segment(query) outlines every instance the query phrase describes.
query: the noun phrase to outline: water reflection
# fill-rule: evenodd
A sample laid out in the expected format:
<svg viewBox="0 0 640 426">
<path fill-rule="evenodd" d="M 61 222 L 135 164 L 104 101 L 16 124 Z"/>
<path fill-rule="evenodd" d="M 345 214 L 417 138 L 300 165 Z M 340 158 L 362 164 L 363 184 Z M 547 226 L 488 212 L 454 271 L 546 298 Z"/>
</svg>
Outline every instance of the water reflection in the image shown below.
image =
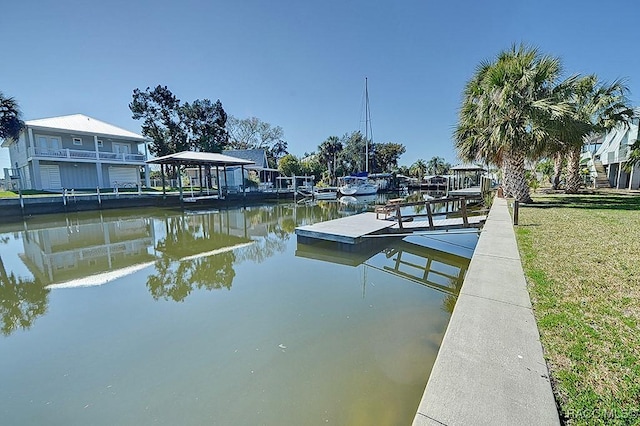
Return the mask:
<svg viewBox="0 0 640 426">
<path fill-rule="evenodd" d="M 1 330 L 3 335 L 7 336 L 18 329 L 29 329 L 36 318 L 44 314 L 47 310 L 48 296 L 49 291 L 40 283 L 35 280 L 30 280 L 16 277 L 15 273 L 7 274 L 1 255 L 0 257 L 0 315 L 2 319 L 2 325 Z"/>
<path fill-rule="evenodd" d="M 440 291 L 446 294 L 443 300 L 443 309 L 447 312 L 451 313 L 463 282 L 477 238 L 475 233 L 449 235 L 444 247 L 441 238 L 417 235 L 404 238 L 394 238 L 390 237 L 371 240 L 367 243 L 349 248 L 341 247 L 334 243 L 324 241 L 311 244 L 297 244 L 296 256 L 309 258 L 349 266 L 360 266 L 376 270 Z"/>
<path fill-rule="evenodd" d="M 28 329 L 35 319 L 46 312 L 49 290 L 54 289 L 101 285 L 147 268 L 146 286 L 153 299 L 182 302 L 195 290 L 231 289 L 236 274 L 235 267 L 243 262 L 261 263 L 273 256 L 284 252 L 296 226 L 310 224 L 357 212 L 370 202 L 384 202 L 367 198 L 365 203 L 349 203 L 328 201 L 300 204 L 289 203 L 229 210 L 175 213 L 168 211 L 148 210 L 128 215 L 95 212 L 66 216 L 54 216 L 46 222 L 43 218 L 24 223 L 22 228 L 0 234 L 0 244 L 8 245 L 12 237 L 22 248 L 15 253 L 3 248 L 0 260 L 0 300 L 3 325 L 2 332 L 7 335 L 20 328 Z M 363 249 L 347 252 L 328 249 L 321 245 L 309 246 L 299 245 L 295 255 L 353 266 L 363 264 L 452 295 L 447 311 L 451 311 L 468 265 L 468 258 L 444 253 L 407 239 L 381 239 Z M 11 272 L 22 268 L 26 273 L 21 274 Z"/>
<path fill-rule="evenodd" d="M 22 238 L 24 253 L 20 256 L 27 268 L 46 286 L 53 288 L 58 284 L 71 282 L 80 278 L 118 270 L 134 265 L 153 260 L 154 256 L 147 249 L 153 245 L 153 230 L 150 219 L 135 217 L 106 219 L 101 214 L 97 219 L 80 217 L 65 218 L 64 222 L 55 222 L 44 228 L 37 224 L 32 227 L 25 223 Z"/>
<path fill-rule="evenodd" d="M 5 424 L 68 424 L 71 417 L 78 424 L 388 424 L 410 424 L 447 324 L 465 266 L 456 266 L 443 254 L 448 248 L 429 254 L 417 241 L 377 239 L 367 253 L 317 252 L 295 257 L 296 242 L 292 234 L 296 226 L 339 217 L 341 207 L 336 202 L 311 205 L 291 203 L 231 210 L 190 212 L 156 209 L 39 217 L 17 226 L 0 224 L 0 295 L 4 337 L 0 339 L 1 382 L 0 409 Z"/>
<path fill-rule="evenodd" d="M 242 220 L 242 228 L 230 219 L 237 219 L 234 215 L 215 213 L 204 213 L 167 217 L 163 220 L 164 230 L 163 235 L 157 239 L 154 247 L 157 259 L 154 265 L 156 271 L 148 276 L 146 285 L 154 299 L 182 301 L 196 288 L 210 290 L 225 288 L 230 290 L 235 274 L 233 264 L 236 259 L 232 249 L 248 246 L 251 241 L 248 237 L 246 223 Z M 241 237 L 237 235 L 239 230 Z"/>
<path fill-rule="evenodd" d="M 3 324 L 2 331 L 6 336 L 18 329 L 29 329 L 35 319 L 46 312 L 49 290 L 102 285 L 149 267 L 146 283 L 148 291 L 155 300 L 183 301 L 196 289 L 206 290 L 231 289 L 235 275 L 234 265 L 247 261 L 260 263 L 284 250 L 297 225 L 336 218 L 338 211 L 338 204 L 298 205 L 288 203 L 229 210 L 174 213 L 170 211 L 145 210 L 138 213 L 86 212 L 68 216 L 56 215 L 41 217 L 23 223 L 21 229 L 1 229 L 0 244 L 14 243 L 19 247 L 15 253 L 4 247 L 0 261 L 0 307 Z M 24 270 L 20 276 L 12 270 Z"/>
</svg>

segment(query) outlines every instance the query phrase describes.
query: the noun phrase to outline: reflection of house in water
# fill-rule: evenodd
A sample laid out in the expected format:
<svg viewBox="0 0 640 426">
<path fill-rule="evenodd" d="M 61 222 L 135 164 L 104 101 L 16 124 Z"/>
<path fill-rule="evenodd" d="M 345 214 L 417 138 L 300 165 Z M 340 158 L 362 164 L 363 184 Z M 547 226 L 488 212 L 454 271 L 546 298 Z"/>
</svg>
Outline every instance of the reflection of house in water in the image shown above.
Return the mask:
<svg viewBox="0 0 640 426">
<path fill-rule="evenodd" d="M 43 285 L 82 286 L 102 284 L 163 259 L 171 262 L 216 255 L 243 247 L 241 259 L 261 261 L 277 252 L 282 251 L 285 238 L 282 231 L 283 211 L 279 206 L 260 206 L 241 209 L 199 212 L 151 218 L 131 217 L 110 217 L 106 214 L 88 214 L 44 225 L 30 223 L 23 233 L 24 253 L 19 256 L 31 272 Z"/>
<path fill-rule="evenodd" d="M 59 226 L 40 229 L 25 229 L 23 240 L 24 252 L 21 258 L 34 275 L 45 284 L 53 284 L 128 267 L 152 260 L 156 257 L 152 253 L 154 237 L 150 219 L 143 218 L 119 219 L 110 219 L 101 218 L 99 222 L 94 219 L 69 221 Z"/>
</svg>

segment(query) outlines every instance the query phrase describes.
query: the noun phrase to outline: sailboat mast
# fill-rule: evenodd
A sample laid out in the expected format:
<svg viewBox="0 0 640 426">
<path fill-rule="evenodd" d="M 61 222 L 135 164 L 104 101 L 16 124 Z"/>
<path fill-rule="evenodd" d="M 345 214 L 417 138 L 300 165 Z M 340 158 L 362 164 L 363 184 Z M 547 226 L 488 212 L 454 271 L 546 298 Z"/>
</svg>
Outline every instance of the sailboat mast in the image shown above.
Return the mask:
<svg viewBox="0 0 640 426">
<path fill-rule="evenodd" d="M 370 119 L 369 114 L 369 108 L 368 85 L 368 79 L 369 78 L 365 77 L 365 170 L 368 174 L 369 170 L 369 158 L 368 141 L 369 119 Z"/>
</svg>

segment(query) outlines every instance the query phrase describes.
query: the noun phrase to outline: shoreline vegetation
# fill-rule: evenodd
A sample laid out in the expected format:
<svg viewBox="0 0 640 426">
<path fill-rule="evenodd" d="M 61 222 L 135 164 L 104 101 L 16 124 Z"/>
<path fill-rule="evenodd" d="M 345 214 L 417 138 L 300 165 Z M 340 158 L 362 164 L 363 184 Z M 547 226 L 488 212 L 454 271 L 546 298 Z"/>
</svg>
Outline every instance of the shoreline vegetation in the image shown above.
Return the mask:
<svg viewBox="0 0 640 426">
<path fill-rule="evenodd" d="M 640 207 L 640 193 L 607 190 L 571 195 L 555 193 L 533 194 L 534 203 L 521 206 L 516 234 L 532 303 L 552 381 L 560 416 L 566 424 L 640 424 L 640 270 L 640 229 L 637 224 Z"/>
</svg>

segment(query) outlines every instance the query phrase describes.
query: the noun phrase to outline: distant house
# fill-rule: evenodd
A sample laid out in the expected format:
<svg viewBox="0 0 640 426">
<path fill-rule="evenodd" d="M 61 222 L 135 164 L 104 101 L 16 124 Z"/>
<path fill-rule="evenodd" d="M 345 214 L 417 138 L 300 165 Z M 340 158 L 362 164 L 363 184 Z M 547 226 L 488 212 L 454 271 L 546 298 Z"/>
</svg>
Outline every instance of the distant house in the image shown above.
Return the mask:
<svg viewBox="0 0 640 426">
<path fill-rule="evenodd" d="M 590 169 L 592 177 L 598 181 L 603 174 L 611 187 L 621 189 L 640 189 L 640 166 L 636 165 L 628 172 L 624 170 L 625 163 L 629 160 L 630 148 L 639 138 L 640 109 L 636 109 L 636 115 L 627 126 L 618 126 L 605 134 L 589 140 L 584 147 L 582 161 Z"/>
<path fill-rule="evenodd" d="M 1 146 L 9 149 L 12 169 L 5 169 L 5 178 L 13 177 L 14 181 L 19 179 L 23 189 L 50 190 L 117 187 L 134 187 L 140 184 L 140 169 L 145 168 L 145 176 L 149 177 L 148 168 L 145 163 L 146 155 L 139 150 L 139 145 L 144 145 L 146 151 L 145 138 L 138 134 L 81 114 L 71 115 L 25 121 L 26 127 L 17 140 L 6 139 Z"/>
<path fill-rule="evenodd" d="M 279 174 L 278 170 L 276 169 L 269 168 L 266 152 L 264 149 L 250 149 L 246 150 L 223 150 L 222 154 L 237 158 L 251 161 L 255 163 L 255 165 L 245 166 L 245 169 L 256 173 L 261 183 L 273 183 Z M 233 175 L 228 172 L 227 177 L 231 186 L 234 179 L 238 181 L 241 179 L 239 175 L 240 171 L 240 167 L 237 167 L 232 171 Z"/>
</svg>

